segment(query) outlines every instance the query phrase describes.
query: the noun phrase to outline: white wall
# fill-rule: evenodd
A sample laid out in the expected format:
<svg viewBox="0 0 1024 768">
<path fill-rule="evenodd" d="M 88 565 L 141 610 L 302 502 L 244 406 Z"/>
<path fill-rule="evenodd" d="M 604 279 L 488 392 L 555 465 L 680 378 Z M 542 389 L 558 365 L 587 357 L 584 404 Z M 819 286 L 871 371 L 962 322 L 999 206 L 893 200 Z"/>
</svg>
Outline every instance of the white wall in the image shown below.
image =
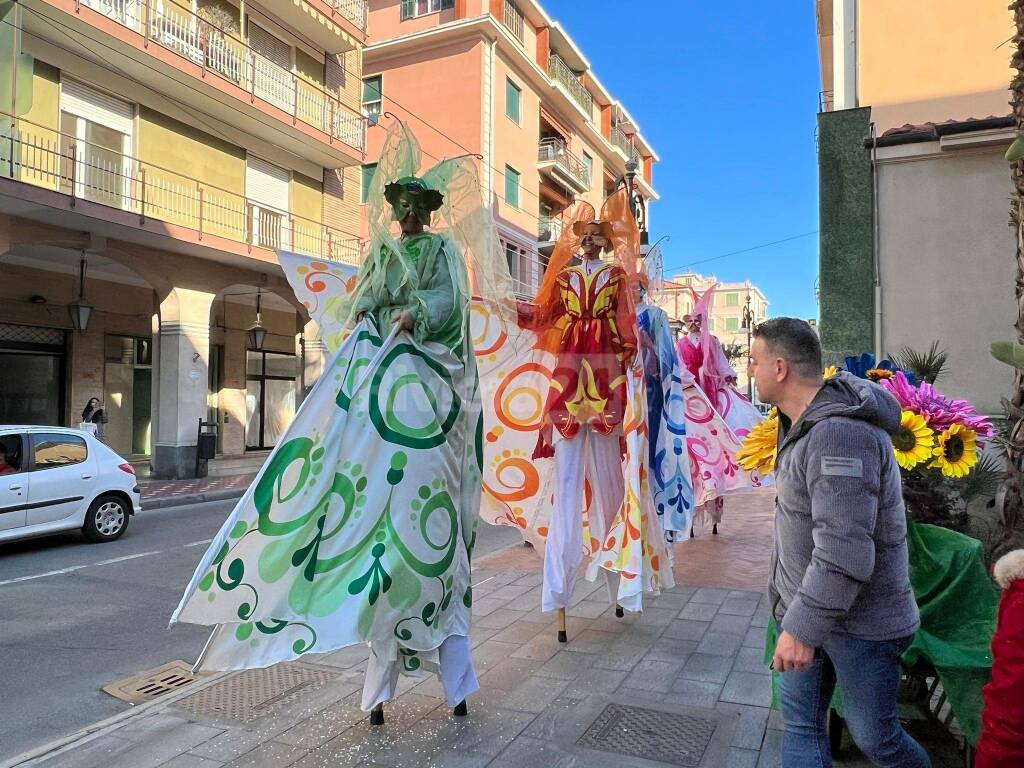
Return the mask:
<svg viewBox="0 0 1024 768">
<path fill-rule="evenodd" d="M 1000 399 L 1012 392 L 1011 370 L 989 356 L 991 341 L 1012 338 L 1016 312 L 1014 294 L 1014 239 L 1008 220 L 1012 187 L 1008 165 L 1004 160 L 1005 142 L 973 148 L 941 149 L 937 141 L 878 149 L 879 242 L 882 284 L 883 350 L 893 355 L 906 345 L 925 350 L 936 339 L 950 355 L 951 372 L 938 381 L 938 389 L 949 396 L 967 399 L 985 414 L 1001 414 Z"/>
</svg>

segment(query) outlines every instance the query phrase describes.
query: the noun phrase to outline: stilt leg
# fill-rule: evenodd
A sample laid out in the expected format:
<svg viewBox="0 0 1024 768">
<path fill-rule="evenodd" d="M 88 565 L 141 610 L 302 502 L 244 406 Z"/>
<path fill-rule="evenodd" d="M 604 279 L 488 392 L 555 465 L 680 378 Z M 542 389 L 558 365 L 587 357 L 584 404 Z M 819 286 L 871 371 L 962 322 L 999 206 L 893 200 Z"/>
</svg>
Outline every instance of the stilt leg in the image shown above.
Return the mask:
<svg viewBox="0 0 1024 768">
<path fill-rule="evenodd" d="M 695 527 L 691 526 L 690 536 L 691 540 L 693 538 L 695 538 L 694 528 Z"/>
<path fill-rule="evenodd" d="M 618 603 L 615 607 L 615 616 L 618 618 L 624 618 L 624 610 Z"/>
<path fill-rule="evenodd" d="M 566 608 L 561 608 L 559 611 L 559 622 L 558 641 L 561 643 L 567 643 L 566 612 Z"/>
<path fill-rule="evenodd" d="M 370 725 L 375 726 L 383 725 L 385 721 L 384 716 L 383 703 L 379 703 L 370 711 Z"/>
<path fill-rule="evenodd" d="M 468 715 L 468 711 L 467 702 L 464 700 L 454 708 L 453 713 L 453 717 L 465 717 Z"/>
<path fill-rule="evenodd" d="M 715 524 L 713 524 L 712 534 L 714 535 L 718 535 L 718 527 L 716 522 Z"/>
</svg>

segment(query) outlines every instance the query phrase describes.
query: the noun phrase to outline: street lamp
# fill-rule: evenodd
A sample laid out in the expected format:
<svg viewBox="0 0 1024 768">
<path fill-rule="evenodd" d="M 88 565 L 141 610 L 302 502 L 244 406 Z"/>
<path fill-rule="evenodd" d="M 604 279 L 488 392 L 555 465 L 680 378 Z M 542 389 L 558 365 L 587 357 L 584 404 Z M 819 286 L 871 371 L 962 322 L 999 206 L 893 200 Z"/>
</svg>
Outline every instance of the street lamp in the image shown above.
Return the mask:
<svg viewBox="0 0 1024 768">
<path fill-rule="evenodd" d="M 748 287 L 742 318 L 742 328 L 747 332 L 748 366 L 747 374 L 748 382 L 747 386 L 748 392 L 748 397 L 753 403 L 753 381 L 750 375 L 750 366 L 752 362 L 751 347 L 754 316 L 751 310 L 751 295 Z"/>
<path fill-rule="evenodd" d="M 262 351 L 267 332 L 261 322 L 261 294 L 258 289 L 256 304 L 256 318 L 255 322 L 247 331 L 247 336 L 249 348 L 255 351 Z"/>
<path fill-rule="evenodd" d="M 83 252 L 80 262 L 80 274 L 79 293 L 78 298 L 67 305 L 71 324 L 75 331 L 84 331 L 87 329 L 91 316 L 95 310 L 95 306 L 84 298 L 84 281 L 86 266 L 86 260 Z"/>
</svg>

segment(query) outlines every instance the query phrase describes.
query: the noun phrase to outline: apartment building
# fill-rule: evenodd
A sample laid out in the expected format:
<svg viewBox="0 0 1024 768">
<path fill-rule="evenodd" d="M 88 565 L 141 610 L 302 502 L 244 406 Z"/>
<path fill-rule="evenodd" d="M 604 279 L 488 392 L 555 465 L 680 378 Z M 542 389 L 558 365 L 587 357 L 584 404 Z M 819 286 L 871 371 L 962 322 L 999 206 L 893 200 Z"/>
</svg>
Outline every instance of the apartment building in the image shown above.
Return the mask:
<svg viewBox="0 0 1024 768">
<path fill-rule="evenodd" d="M 925 350 L 936 340 L 950 354 L 950 371 L 939 383 L 948 395 L 966 399 L 988 414 L 1002 413 L 1000 400 L 1012 390 L 1012 373 L 988 354 L 990 341 L 1012 338 L 1015 319 L 1015 235 L 1009 224 L 1010 169 L 1002 156 L 1017 134 L 1009 106 L 1014 27 L 1012 13 L 1001 2 L 904 0 L 817 0 L 818 32 L 822 85 L 817 132 L 820 196 L 820 299 L 821 339 L 829 363 L 870 350 L 881 357 L 910 346 Z"/>
<path fill-rule="evenodd" d="M 107 441 L 116 451 L 150 461 L 159 477 L 191 476 L 200 419 L 218 426 L 218 452 L 229 457 L 273 447 L 322 365 L 318 331 L 283 280 L 276 253 L 288 250 L 332 260 L 356 261 L 359 251 L 359 181 L 366 150 L 366 122 L 361 110 L 361 55 L 366 42 L 367 6 L 363 0 L 28 0 L 15 4 L 5 20 L 19 52 L 31 57 L 28 74 L 2 69 L 11 98 L 0 109 L 0 423 L 77 424 L 88 398 L 101 397 L 108 413 Z"/>
<path fill-rule="evenodd" d="M 623 103 L 610 94 L 568 32 L 533 0 L 371 0 L 369 28 L 372 40 L 364 52 L 364 111 L 381 119 L 381 127 L 371 128 L 368 135 L 369 158 L 375 158 L 383 141 L 387 112 L 407 122 L 417 135 L 429 160 L 471 153 L 479 156 L 483 187 L 488 191 L 513 276 L 522 294 L 531 295 L 542 274 L 545 256 L 561 233 L 564 215 L 580 201 L 588 201 L 597 208 L 618 183 L 631 183 L 640 230 L 648 230 L 648 204 L 657 198 L 653 185 L 653 170 L 658 158 Z M 367 181 L 375 168 L 368 166 L 363 172 Z"/>
</svg>

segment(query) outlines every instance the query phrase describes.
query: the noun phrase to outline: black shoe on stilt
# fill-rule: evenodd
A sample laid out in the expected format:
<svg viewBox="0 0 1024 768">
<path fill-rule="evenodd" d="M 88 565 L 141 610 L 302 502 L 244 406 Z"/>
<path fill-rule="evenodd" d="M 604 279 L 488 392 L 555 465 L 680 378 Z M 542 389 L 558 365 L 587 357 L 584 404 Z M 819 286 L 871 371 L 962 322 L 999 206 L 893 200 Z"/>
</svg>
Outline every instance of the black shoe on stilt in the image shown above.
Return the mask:
<svg viewBox="0 0 1024 768">
<path fill-rule="evenodd" d="M 718 530 L 717 523 L 713 525 L 712 534 L 714 535 L 718 535 Z"/>
<path fill-rule="evenodd" d="M 691 525 L 690 538 L 695 538 L 695 536 L 694 527 L 692 526 Z"/>
<path fill-rule="evenodd" d="M 624 616 L 624 609 L 620 606 L 616 606 L 615 610 L 615 614 L 616 618 L 623 618 Z"/>
<path fill-rule="evenodd" d="M 370 711 L 370 726 L 378 726 L 383 725 L 385 721 L 384 716 L 383 704 L 379 704 Z"/>
<path fill-rule="evenodd" d="M 467 702 L 464 700 L 453 709 L 453 717 L 465 717 L 468 715 L 468 711 Z"/>
<path fill-rule="evenodd" d="M 567 643 L 567 632 L 564 630 L 558 630 L 558 643 Z"/>
</svg>

